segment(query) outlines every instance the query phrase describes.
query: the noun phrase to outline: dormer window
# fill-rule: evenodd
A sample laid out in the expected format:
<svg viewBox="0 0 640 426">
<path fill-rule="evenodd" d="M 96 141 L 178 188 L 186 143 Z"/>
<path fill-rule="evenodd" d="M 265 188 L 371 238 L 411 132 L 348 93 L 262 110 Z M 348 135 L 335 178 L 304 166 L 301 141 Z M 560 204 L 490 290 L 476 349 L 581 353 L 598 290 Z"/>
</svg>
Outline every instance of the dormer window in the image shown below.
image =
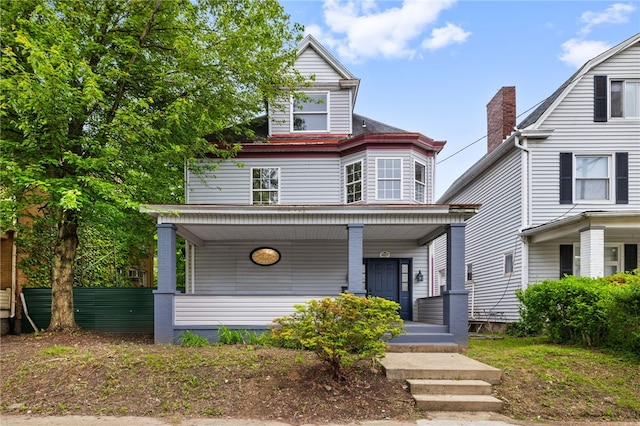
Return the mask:
<svg viewBox="0 0 640 426">
<path fill-rule="evenodd" d="M 295 100 L 293 104 L 292 124 L 293 128 L 292 130 L 298 132 L 324 132 L 329 130 L 328 125 L 328 104 L 329 96 L 328 92 L 305 92 L 306 99 Z"/>
</svg>

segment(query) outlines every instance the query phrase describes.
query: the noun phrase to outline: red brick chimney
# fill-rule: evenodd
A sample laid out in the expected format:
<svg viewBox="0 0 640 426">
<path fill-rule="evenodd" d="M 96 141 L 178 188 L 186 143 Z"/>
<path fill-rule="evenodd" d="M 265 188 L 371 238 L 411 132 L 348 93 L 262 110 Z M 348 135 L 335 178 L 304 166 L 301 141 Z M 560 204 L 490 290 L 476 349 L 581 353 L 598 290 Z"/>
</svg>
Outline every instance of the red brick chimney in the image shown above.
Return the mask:
<svg viewBox="0 0 640 426">
<path fill-rule="evenodd" d="M 502 87 L 487 105 L 487 143 L 488 153 L 492 152 L 495 148 L 499 146 L 507 136 L 511 134 L 516 124 L 516 101 L 515 86 L 509 86 L 507 87 Z"/>
</svg>

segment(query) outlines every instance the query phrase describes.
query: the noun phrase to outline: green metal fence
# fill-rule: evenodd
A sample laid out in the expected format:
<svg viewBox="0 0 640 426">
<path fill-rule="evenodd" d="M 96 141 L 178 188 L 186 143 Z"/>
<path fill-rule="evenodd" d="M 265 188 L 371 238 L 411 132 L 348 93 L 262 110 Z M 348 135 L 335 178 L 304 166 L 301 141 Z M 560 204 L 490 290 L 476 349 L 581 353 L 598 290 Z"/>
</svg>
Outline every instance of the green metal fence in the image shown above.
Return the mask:
<svg viewBox="0 0 640 426">
<path fill-rule="evenodd" d="M 73 291 L 75 318 L 77 325 L 84 329 L 103 332 L 122 333 L 153 333 L 154 325 L 154 301 L 152 288 L 83 288 L 77 287 Z M 29 314 L 38 329 L 46 329 L 50 323 L 51 311 L 51 288 L 24 288 L 23 291 Z M 21 323 L 21 330 L 25 333 L 30 333 L 34 331 L 24 314 Z"/>
</svg>

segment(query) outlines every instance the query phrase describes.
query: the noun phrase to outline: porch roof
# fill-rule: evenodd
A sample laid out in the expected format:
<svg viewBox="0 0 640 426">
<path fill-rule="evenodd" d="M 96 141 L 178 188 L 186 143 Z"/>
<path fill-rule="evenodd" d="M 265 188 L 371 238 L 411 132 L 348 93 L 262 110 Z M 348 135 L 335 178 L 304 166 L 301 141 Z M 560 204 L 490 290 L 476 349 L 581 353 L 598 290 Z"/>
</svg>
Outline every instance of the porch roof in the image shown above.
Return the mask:
<svg viewBox="0 0 640 426">
<path fill-rule="evenodd" d="M 364 224 L 364 240 L 415 240 L 417 244 L 425 244 L 442 233 L 448 224 L 465 222 L 477 212 L 479 205 L 474 204 L 462 205 L 419 205 L 415 204 L 399 205 L 360 205 L 145 205 L 140 210 L 155 217 L 158 224 L 172 224 L 176 226 L 177 233 L 196 245 L 202 245 L 206 241 L 307 240 L 346 240 L 348 236 L 346 224 Z"/>
<path fill-rule="evenodd" d="M 532 243 L 538 243 L 564 237 L 570 237 L 579 238 L 580 230 L 590 227 L 597 226 L 601 226 L 606 228 L 606 234 L 610 237 L 614 239 L 618 237 L 623 238 L 634 235 L 640 240 L 640 210 L 631 210 L 627 211 L 588 211 L 569 217 L 550 222 L 523 230 L 521 234 L 524 237 L 528 237 Z"/>
</svg>

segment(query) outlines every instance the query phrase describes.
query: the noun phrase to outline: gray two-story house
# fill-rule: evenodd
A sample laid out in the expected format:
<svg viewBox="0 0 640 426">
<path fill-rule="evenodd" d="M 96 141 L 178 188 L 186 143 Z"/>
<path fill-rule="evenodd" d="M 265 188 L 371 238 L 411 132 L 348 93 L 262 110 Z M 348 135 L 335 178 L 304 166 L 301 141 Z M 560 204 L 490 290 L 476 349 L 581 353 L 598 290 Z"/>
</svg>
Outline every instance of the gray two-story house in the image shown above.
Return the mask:
<svg viewBox="0 0 640 426">
<path fill-rule="evenodd" d="M 431 309 L 452 342 L 467 344 L 467 293 L 464 287 L 464 252 L 465 222 L 478 210 L 476 205 L 433 205 L 435 158 L 445 144 L 418 133 L 404 131 L 353 113 L 360 82 L 310 35 L 299 44 L 296 69 L 310 80 L 301 99 L 293 96 L 282 105 L 270 105 L 266 116 L 256 121 L 256 140 L 244 142 L 235 162 L 222 162 L 214 172 L 186 172 L 186 205 L 149 205 L 144 210 L 158 219 L 158 289 L 155 294 L 155 342 L 170 342 L 186 328 L 213 339 L 219 326 L 258 330 L 268 327 L 273 319 L 291 313 L 295 304 L 344 292 L 383 297 L 398 302 L 403 320 L 418 320 L 418 301 L 428 296 L 433 285 L 428 252 L 431 240 L 446 234 L 448 279 L 445 290 Z M 186 238 L 186 292 L 176 293 L 176 235 Z M 204 166 L 219 159 L 203 157 L 197 165 Z M 204 171 L 207 167 L 189 167 Z"/>
<path fill-rule="evenodd" d="M 483 208 L 467 224 L 466 278 L 470 301 L 468 314 L 473 321 L 509 322 L 519 320 L 518 302 L 515 291 L 546 279 L 557 279 L 565 275 L 600 277 L 637 269 L 640 237 L 640 33 L 632 37 L 589 61 L 516 126 L 515 87 L 503 87 L 487 106 L 488 124 L 488 153 L 456 180 L 440 199 L 441 203 L 480 202 Z"/>
</svg>

